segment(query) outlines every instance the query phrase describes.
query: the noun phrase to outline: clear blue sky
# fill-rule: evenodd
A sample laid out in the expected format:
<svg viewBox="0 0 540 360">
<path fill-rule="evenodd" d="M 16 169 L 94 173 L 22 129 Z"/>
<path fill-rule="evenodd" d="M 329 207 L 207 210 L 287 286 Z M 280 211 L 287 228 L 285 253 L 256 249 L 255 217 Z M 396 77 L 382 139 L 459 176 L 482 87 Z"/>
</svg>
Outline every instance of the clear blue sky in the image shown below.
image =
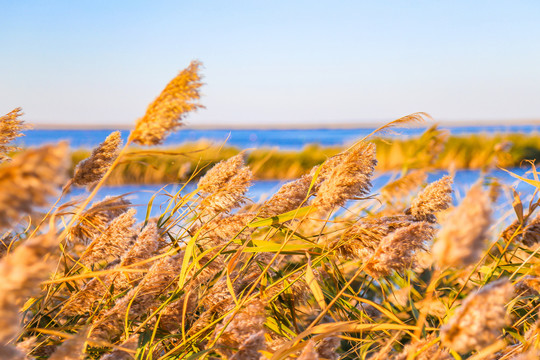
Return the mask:
<svg viewBox="0 0 540 360">
<path fill-rule="evenodd" d="M 18 106 L 23 107 L 27 120 L 36 123 L 107 124 L 130 124 L 143 114 L 148 103 L 157 96 L 166 83 L 194 58 L 204 62 L 205 84 L 202 101 L 208 108 L 191 116 L 188 121 L 191 125 L 208 124 L 234 125 L 335 123 L 391 120 L 414 111 L 426 111 L 439 121 L 540 119 L 540 1 L 303 1 L 287 0 L 257 1 L 133 1 L 54 1 L 0 1 L 2 19 L 0 23 L 0 112 L 5 113 Z"/>
</svg>

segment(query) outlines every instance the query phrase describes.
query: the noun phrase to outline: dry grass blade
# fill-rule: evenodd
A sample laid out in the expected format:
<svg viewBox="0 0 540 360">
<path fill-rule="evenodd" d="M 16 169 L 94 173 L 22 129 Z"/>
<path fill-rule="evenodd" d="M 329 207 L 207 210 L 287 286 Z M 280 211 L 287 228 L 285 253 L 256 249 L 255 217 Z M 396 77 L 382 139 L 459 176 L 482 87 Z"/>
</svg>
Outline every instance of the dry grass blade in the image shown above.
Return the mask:
<svg viewBox="0 0 540 360">
<path fill-rule="evenodd" d="M 427 119 L 432 120 L 432 117 L 428 114 L 424 112 L 417 112 L 402 117 L 384 125 L 376 129 L 372 132 L 354 144 L 350 149 L 355 147 L 359 144 L 365 141 L 376 134 L 380 134 L 397 127 L 402 127 L 411 125 L 413 123 L 418 123 L 423 122 Z"/>
</svg>

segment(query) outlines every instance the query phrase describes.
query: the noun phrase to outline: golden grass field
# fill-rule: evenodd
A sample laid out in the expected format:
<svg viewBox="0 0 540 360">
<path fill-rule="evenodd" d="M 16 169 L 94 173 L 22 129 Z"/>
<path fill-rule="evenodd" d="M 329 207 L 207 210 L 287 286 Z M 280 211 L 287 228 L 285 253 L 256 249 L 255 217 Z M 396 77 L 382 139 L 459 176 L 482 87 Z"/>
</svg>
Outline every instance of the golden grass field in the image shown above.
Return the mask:
<svg viewBox="0 0 540 360">
<path fill-rule="evenodd" d="M 147 166 L 137 177 L 151 183 L 170 175 L 197 183 L 196 190 L 170 193 L 160 215 L 137 223 L 135 207 L 122 195 L 97 200 L 98 189 L 121 178 L 122 171 L 142 162 L 137 156 L 184 157 L 189 148 L 166 154 L 152 148 L 181 126 L 185 116 L 199 107 L 200 74 L 198 62 L 194 62 L 171 81 L 137 122 L 125 145 L 115 131 L 71 170 L 72 157 L 65 142 L 21 151 L 10 159 L 15 149 L 9 143 L 25 131 L 20 108 L 0 118 L 0 229 L 0 359 L 273 359 L 400 359 L 539 359 L 538 314 L 540 284 L 540 220 L 535 213 L 539 200 L 522 201 L 517 193 L 508 208 L 515 212 L 508 225 L 495 217 L 493 208 L 501 189 L 496 179 L 481 178 L 456 205 L 452 200 L 452 177 L 446 176 L 426 184 L 427 172 L 445 164 L 455 164 L 464 159 L 486 169 L 513 161 L 503 140 L 495 139 L 484 155 L 445 151 L 450 141 L 435 127 L 405 145 L 391 145 L 377 137 L 386 130 L 424 120 L 428 114 L 416 113 L 394 121 L 345 149 L 340 149 L 290 170 L 289 162 L 264 171 L 269 155 L 225 149 L 212 159 L 181 173 L 176 169 Z M 267 200 L 260 203 L 248 202 L 245 195 L 254 177 L 276 170 L 276 177 L 294 178 Z M 402 169 L 401 176 L 373 194 L 371 182 L 377 161 Z M 70 188 L 87 187 L 84 201 L 70 200 Z M 540 188 L 535 167 L 530 164 L 534 179 L 522 179 L 533 188 Z M 144 153 L 134 154 L 133 145 L 149 146 Z"/>
</svg>

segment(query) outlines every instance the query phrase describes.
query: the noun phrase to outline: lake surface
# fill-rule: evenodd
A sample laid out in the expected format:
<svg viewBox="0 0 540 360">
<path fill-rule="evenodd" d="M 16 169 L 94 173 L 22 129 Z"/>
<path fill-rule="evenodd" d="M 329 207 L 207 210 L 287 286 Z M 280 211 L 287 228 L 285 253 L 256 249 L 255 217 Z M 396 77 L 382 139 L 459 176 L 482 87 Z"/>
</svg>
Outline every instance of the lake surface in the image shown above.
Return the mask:
<svg viewBox="0 0 540 360">
<path fill-rule="evenodd" d="M 184 129 L 170 135 L 163 145 L 172 146 L 187 142 L 193 142 L 206 139 L 217 144 L 225 143 L 242 149 L 266 147 L 275 147 L 286 150 L 298 150 L 311 143 L 317 143 L 323 146 L 333 146 L 350 144 L 372 132 L 375 128 L 354 128 L 350 129 L 298 129 L 276 130 L 244 129 L 240 130 Z M 103 141 L 115 129 L 67 130 L 36 129 L 25 131 L 26 136 L 17 139 L 17 144 L 21 146 L 34 146 L 64 140 L 68 140 L 73 148 L 85 147 L 90 148 L 94 147 Z M 479 126 L 458 126 L 454 127 L 440 126 L 441 129 L 446 129 L 453 135 L 480 134 L 509 133 L 540 133 L 540 124 L 537 125 L 507 125 Z M 425 131 L 425 127 L 417 128 L 395 129 L 396 133 L 384 135 L 404 138 L 419 135 Z M 129 130 L 122 130 L 122 135 L 125 140 L 129 134 Z"/>
</svg>

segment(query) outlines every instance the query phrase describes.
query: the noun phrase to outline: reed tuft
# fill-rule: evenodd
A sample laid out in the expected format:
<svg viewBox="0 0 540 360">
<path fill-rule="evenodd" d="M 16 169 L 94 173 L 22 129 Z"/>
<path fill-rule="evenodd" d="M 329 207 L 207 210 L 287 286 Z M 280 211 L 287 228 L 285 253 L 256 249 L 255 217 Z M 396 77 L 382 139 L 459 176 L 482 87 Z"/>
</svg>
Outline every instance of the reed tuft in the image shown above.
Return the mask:
<svg viewBox="0 0 540 360">
<path fill-rule="evenodd" d="M 86 243 L 93 240 L 103 233 L 112 220 L 127 211 L 131 203 L 122 196 L 116 196 L 112 197 L 107 197 L 103 200 L 95 203 L 79 216 L 79 221 L 70 228 L 70 238 L 75 241 Z"/>
<path fill-rule="evenodd" d="M 370 143 L 361 143 L 360 145 L 344 153 L 337 156 L 337 165 L 330 167 L 329 163 L 324 165 L 320 172 L 322 181 L 312 204 L 319 210 L 319 213 L 326 213 L 338 206 L 342 206 L 348 200 L 367 195 L 372 187 L 371 180 L 377 160 L 375 158 L 375 145 Z M 330 159 L 330 164 L 336 162 Z"/>
<path fill-rule="evenodd" d="M 444 177 L 430 184 L 423 190 L 422 190 L 412 202 L 410 209 L 405 212 L 412 215 L 418 220 L 423 220 L 434 221 L 434 214 L 449 208 L 452 202 L 452 179 L 448 176 L 444 176 Z"/>
<path fill-rule="evenodd" d="M 68 165 L 67 148 L 67 143 L 63 142 L 56 145 L 47 145 L 40 148 L 27 150 L 15 157 L 13 161 L 0 167 L 0 229 L 5 228 L 18 221 L 26 214 L 32 214 L 36 208 L 43 207 L 49 204 L 48 200 L 50 196 L 57 194 L 58 188 L 66 182 Z"/>
<path fill-rule="evenodd" d="M 493 343 L 502 333 L 502 328 L 508 324 L 509 319 L 504 306 L 510 298 L 513 293 L 513 285 L 504 279 L 501 279 L 486 286 L 476 293 L 469 296 L 447 324 L 441 328 L 441 338 L 444 344 L 460 353 L 466 353 L 472 350 L 479 350 Z"/>
<path fill-rule="evenodd" d="M 72 180 L 75 185 L 80 186 L 89 186 L 94 184 L 101 180 L 104 175 L 117 157 L 119 153 L 122 143 L 121 134 L 119 131 L 115 131 L 108 136 L 99 146 L 94 149 L 90 157 L 80 162 L 75 169 L 74 175 Z"/>
<path fill-rule="evenodd" d="M 134 227 L 136 220 L 134 216 L 136 212 L 133 208 L 120 215 L 113 220 L 103 233 L 92 242 L 83 256 L 81 257 L 80 262 L 86 265 L 90 265 L 106 259 L 118 259 L 133 243 L 137 233 Z"/>
<path fill-rule="evenodd" d="M 0 163 L 11 158 L 7 155 L 11 152 L 18 150 L 18 148 L 10 144 L 13 140 L 19 137 L 25 135 L 21 132 L 29 127 L 23 123 L 25 122 L 20 118 L 23 114 L 21 108 L 16 108 L 7 114 L 0 117 Z"/>
<path fill-rule="evenodd" d="M 203 107 L 198 101 L 200 97 L 199 89 L 202 85 L 201 78 L 199 71 L 202 64 L 197 61 L 192 61 L 188 67 L 180 72 L 173 80 L 169 82 L 165 88 L 157 98 L 149 105 L 145 115 L 137 121 L 135 128 L 130 135 L 130 139 L 135 143 L 142 145 L 157 145 L 162 143 L 170 132 L 173 132 L 183 125 L 182 121 L 188 113 Z"/>
<path fill-rule="evenodd" d="M 446 218 L 441 230 L 438 232 L 438 239 L 433 246 L 432 252 L 440 267 L 465 267 L 474 263 L 480 259 L 484 246 L 491 220 L 491 204 L 488 192 L 484 191 L 479 185 L 475 185 L 470 189 L 460 205 L 451 211 Z"/>
</svg>

